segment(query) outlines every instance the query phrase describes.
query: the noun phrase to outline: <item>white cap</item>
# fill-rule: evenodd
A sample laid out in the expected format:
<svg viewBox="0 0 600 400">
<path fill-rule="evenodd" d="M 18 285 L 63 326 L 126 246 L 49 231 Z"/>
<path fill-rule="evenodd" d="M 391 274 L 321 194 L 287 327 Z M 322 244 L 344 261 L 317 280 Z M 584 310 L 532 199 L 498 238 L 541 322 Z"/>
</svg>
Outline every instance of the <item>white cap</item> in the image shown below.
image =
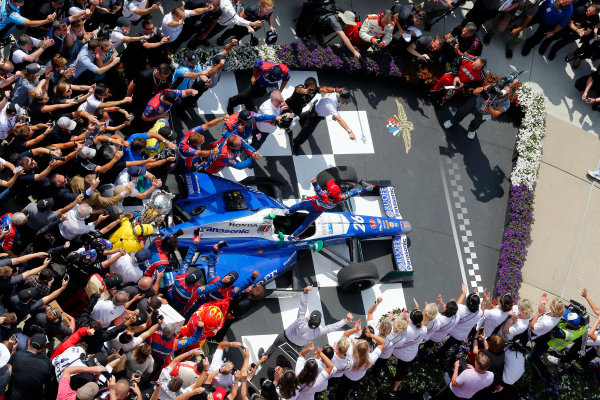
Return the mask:
<svg viewBox="0 0 600 400">
<path fill-rule="evenodd" d="M 89 159 L 94 158 L 96 154 L 96 150 L 92 148 L 85 146 L 78 152 L 79 157 L 85 159 Z"/>
<path fill-rule="evenodd" d="M 77 125 L 76 122 L 67 117 L 62 116 L 58 119 L 57 123 L 58 127 L 62 129 L 66 129 L 70 131 L 75 129 L 76 125 Z"/>
</svg>

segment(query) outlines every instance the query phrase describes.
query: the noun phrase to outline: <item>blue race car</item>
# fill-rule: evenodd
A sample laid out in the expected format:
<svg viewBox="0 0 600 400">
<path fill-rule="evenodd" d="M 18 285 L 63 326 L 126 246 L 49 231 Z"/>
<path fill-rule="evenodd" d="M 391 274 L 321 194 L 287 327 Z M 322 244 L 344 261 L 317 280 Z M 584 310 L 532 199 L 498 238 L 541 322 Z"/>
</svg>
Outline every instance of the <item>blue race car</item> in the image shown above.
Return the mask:
<svg viewBox="0 0 600 400">
<path fill-rule="evenodd" d="M 232 270 L 237 270 L 242 281 L 254 270 L 258 270 L 260 275 L 256 282 L 264 285 L 292 268 L 296 262 L 298 250 L 309 249 L 316 251 L 343 267 L 338 274 L 338 285 L 345 291 L 363 290 L 378 282 L 397 282 L 411 279 L 412 267 L 409 255 L 406 234 L 411 228 L 410 223 L 402 220 L 396 202 L 394 188 L 390 186 L 380 186 L 371 193 L 377 194 L 377 189 L 387 218 L 353 214 L 351 201 L 342 202 L 340 212 L 324 212 L 300 237 L 300 242 L 286 240 L 302 222 L 307 214 L 297 213 L 287 216 L 283 215 L 287 208 L 281 201 L 281 193 L 276 180 L 248 178 L 239 184 L 216 176 L 199 173 L 192 173 L 179 176 L 180 196 L 173 204 L 174 226 L 161 230 L 161 235 L 170 235 L 181 229 L 183 233 L 179 238 L 180 247 L 191 246 L 194 230 L 200 228 L 203 234 L 199 250 L 208 252 L 215 243 L 225 240 L 230 246 L 220 254 L 216 268 L 220 277 Z M 362 259 L 360 240 L 380 237 L 393 237 L 394 269 L 380 279 L 375 265 Z M 352 167 L 334 167 L 321 172 L 316 179 L 323 188 L 330 179 L 334 179 L 344 192 L 360 185 Z M 350 245 L 350 259 L 335 253 L 324 246 L 344 244 Z M 271 190 L 273 197 L 241 183 Z"/>
</svg>

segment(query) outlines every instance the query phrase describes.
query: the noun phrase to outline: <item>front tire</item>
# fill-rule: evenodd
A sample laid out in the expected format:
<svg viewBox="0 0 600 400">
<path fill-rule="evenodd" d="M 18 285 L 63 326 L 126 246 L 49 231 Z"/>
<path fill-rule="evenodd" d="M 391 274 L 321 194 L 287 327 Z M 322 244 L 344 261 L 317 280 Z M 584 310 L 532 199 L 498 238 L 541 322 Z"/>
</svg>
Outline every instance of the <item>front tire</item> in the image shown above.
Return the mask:
<svg viewBox="0 0 600 400">
<path fill-rule="evenodd" d="M 375 264 L 368 262 L 362 262 L 360 263 L 350 264 L 350 265 L 341 269 L 337 274 L 338 282 L 338 286 L 341 287 L 344 292 L 359 292 L 371 287 L 379 281 L 379 276 Z"/>
</svg>

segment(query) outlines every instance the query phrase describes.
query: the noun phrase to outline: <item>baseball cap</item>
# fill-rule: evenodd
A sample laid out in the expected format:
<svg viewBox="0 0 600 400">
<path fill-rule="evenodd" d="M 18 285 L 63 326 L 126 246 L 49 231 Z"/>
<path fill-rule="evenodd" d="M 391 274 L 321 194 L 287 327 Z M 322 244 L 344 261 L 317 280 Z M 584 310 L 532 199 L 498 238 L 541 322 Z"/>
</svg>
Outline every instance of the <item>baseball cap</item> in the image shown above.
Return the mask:
<svg viewBox="0 0 600 400">
<path fill-rule="evenodd" d="M 229 276 L 232 278 L 229 283 L 225 284 L 226 287 L 232 286 L 239 276 L 238 272 L 234 271 L 230 271 L 224 276 Z"/>
<path fill-rule="evenodd" d="M 213 399 L 216 400 L 224 400 L 227 393 L 226 389 L 222 388 L 218 388 L 213 394 Z"/>
<path fill-rule="evenodd" d="M 212 59 L 212 64 L 215 65 L 219 64 L 221 60 L 226 60 L 226 56 L 221 54 L 216 54 Z M 223 69 L 227 69 L 228 65 L 228 64 L 227 60 L 224 64 Z"/>
<path fill-rule="evenodd" d="M 311 329 L 315 329 L 319 327 L 321 323 L 322 315 L 320 311 L 316 310 L 311 313 L 308 321 L 308 325 Z"/>
<path fill-rule="evenodd" d="M 29 345 L 33 348 L 37 350 L 41 350 L 45 348 L 48 341 L 46 335 L 39 333 L 37 333 L 30 337 L 29 341 Z"/>
<path fill-rule="evenodd" d="M 164 126 L 158 130 L 158 134 L 159 134 L 169 141 L 173 141 L 176 138 L 174 133 L 172 129 L 168 127 Z"/>
<path fill-rule="evenodd" d="M 145 176 L 146 172 L 146 168 L 143 166 L 138 165 L 134 165 L 127 168 L 127 171 L 130 176 L 133 177 Z"/>
<path fill-rule="evenodd" d="M 265 40 L 266 44 L 270 45 L 275 44 L 278 38 L 278 36 L 276 32 L 272 31 L 267 31 Z"/>
<path fill-rule="evenodd" d="M 186 50 L 184 53 L 183 59 L 186 61 L 191 62 L 196 62 L 198 61 L 198 57 L 196 53 L 195 52 L 190 50 Z"/>
<path fill-rule="evenodd" d="M 254 123 L 254 118 L 250 110 L 242 110 L 238 115 L 238 121 L 240 120 L 250 124 Z"/>
<path fill-rule="evenodd" d="M 79 157 L 85 159 L 89 159 L 94 158 L 96 154 L 96 150 L 92 148 L 85 146 L 87 147 L 83 147 L 78 153 Z"/>
<path fill-rule="evenodd" d="M 16 108 L 19 106 L 15 103 L 11 102 L 7 104 L 6 109 L 6 114 L 15 115 L 18 113 L 18 109 Z"/>
<path fill-rule="evenodd" d="M 186 285 L 190 286 L 195 284 L 200 280 L 201 276 L 201 272 L 199 270 L 195 270 L 197 271 L 192 272 L 187 275 L 186 274 L 185 281 Z"/>
<path fill-rule="evenodd" d="M 563 315 L 563 319 L 567 322 L 575 326 L 579 325 L 581 321 L 580 316 L 576 313 L 573 312 L 569 310 L 565 310 L 564 314 Z"/>
<path fill-rule="evenodd" d="M 37 295 L 37 290 L 33 287 L 29 287 L 31 288 L 22 289 L 22 290 L 18 292 L 18 298 L 20 302 L 25 303 L 29 301 L 34 297 Z"/>
<path fill-rule="evenodd" d="M 143 262 L 147 260 L 151 257 L 151 251 L 148 249 L 145 248 L 140 250 L 135 253 L 135 260 L 139 263 Z"/>
<path fill-rule="evenodd" d="M 97 383 L 95 382 L 88 382 L 77 390 L 76 393 L 76 398 L 79 400 L 94 400 L 95 397 L 99 391 L 99 387 Z"/>
<path fill-rule="evenodd" d="M 163 96 L 164 100 L 169 101 L 167 102 L 173 103 L 177 100 L 178 96 L 177 96 L 176 92 L 172 91 L 167 91 Z"/>
<path fill-rule="evenodd" d="M 41 199 L 36 202 L 37 207 L 38 211 L 43 212 L 50 210 L 54 206 L 54 202 L 52 198 L 47 198 L 45 199 Z"/>
<path fill-rule="evenodd" d="M 57 124 L 59 128 L 66 129 L 70 131 L 76 128 L 77 123 L 71 119 L 67 117 L 63 116 L 58 119 Z"/>
<path fill-rule="evenodd" d="M 26 66 L 26 71 L 30 74 L 34 74 L 39 73 L 42 68 L 39 63 L 31 63 Z"/>
<path fill-rule="evenodd" d="M 117 20 L 117 26 L 122 27 L 127 27 L 132 25 L 131 21 L 124 17 L 119 17 Z"/>
<path fill-rule="evenodd" d="M 283 71 L 280 65 L 275 65 L 270 68 L 269 73 L 270 78 L 274 80 L 280 80 L 283 75 Z"/>
<path fill-rule="evenodd" d="M 344 90 L 343 92 L 339 94 L 339 96 L 340 98 L 345 100 L 346 101 L 351 99 L 351 93 L 348 91 Z"/>
<path fill-rule="evenodd" d="M 106 354 L 102 352 L 99 352 L 95 354 L 88 360 L 88 366 L 106 366 L 109 362 Z"/>
<path fill-rule="evenodd" d="M 111 289 L 115 288 L 121 284 L 123 283 L 123 279 L 121 275 L 119 274 L 113 274 L 109 276 L 108 276 L 104 279 L 104 283 L 106 287 Z"/>
</svg>

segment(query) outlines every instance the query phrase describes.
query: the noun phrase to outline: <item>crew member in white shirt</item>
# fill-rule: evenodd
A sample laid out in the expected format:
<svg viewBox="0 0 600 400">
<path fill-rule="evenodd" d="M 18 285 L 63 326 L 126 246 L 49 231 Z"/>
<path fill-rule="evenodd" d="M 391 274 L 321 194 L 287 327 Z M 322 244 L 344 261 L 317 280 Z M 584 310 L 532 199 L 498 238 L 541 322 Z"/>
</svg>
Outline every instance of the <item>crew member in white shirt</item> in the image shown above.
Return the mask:
<svg viewBox="0 0 600 400">
<path fill-rule="evenodd" d="M 511 342 L 519 335 L 528 329 L 530 320 L 533 313 L 533 305 L 529 299 L 524 298 L 519 300 L 518 305 L 514 306 L 511 312 L 511 318 L 503 325 L 501 334 L 504 338 L 506 342 Z"/>
<path fill-rule="evenodd" d="M 490 334 L 498 333 L 495 331 L 499 327 L 509 318 L 509 314 L 514 304 L 514 301 L 512 297 L 508 292 L 498 298 L 498 305 L 494 306 L 490 301 L 490 293 L 484 290 L 484 298 L 482 304 L 483 315 L 484 319 L 480 323 L 478 327 L 482 325 L 484 330 Z"/>
<path fill-rule="evenodd" d="M 187 17 L 197 16 L 205 12 L 209 12 L 213 10 L 212 4 L 208 3 L 206 7 L 192 10 L 184 10 L 181 8 L 176 8 L 164 16 L 161 25 L 161 29 L 164 36 L 169 36 L 171 42 L 174 42 L 180 34 L 183 29 L 183 26 Z"/>
<path fill-rule="evenodd" d="M 148 6 L 148 0 L 132 0 L 130 1 L 126 0 L 124 3 L 123 16 L 133 23 L 135 26 L 141 22 L 143 16 L 150 14 L 154 11 L 159 9 L 159 3 L 152 4 L 149 8 Z"/>
<path fill-rule="evenodd" d="M 0 113 L 0 140 L 6 139 L 10 131 L 14 128 L 17 123 L 19 119 L 23 119 L 26 118 L 25 110 L 15 103 L 7 102 Z"/>
<path fill-rule="evenodd" d="M 414 360 L 418 352 L 420 343 L 422 342 L 427 332 L 427 328 L 422 326 L 423 314 L 420 310 L 414 309 L 409 315 L 405 313 L 403 317 L 407 319 L 408 325 L 405 335 L 405 341 L 395 347 L 394 346 L 393 354 L 397 359 L 396 372 L 394 378 L 394 383 L 392 392 L 389 394 L 395 397 L 397 391 L 402 381 L 403 376 L 407 373 L 413 360 Z"/>
<path fill-rule="evenodd" d="M 145 331 L 138 336 L 135 336 L 133 331 L 129 328 L 125 331 L 121 333 L 115 338 L 105 342 L 105 346 L 113 353 L 117 353 L 122 349 L 125 354 L 135 349 L 139 345 L 145 341 L 155 332 L 159 329 L 159 324 L 155 324 Z"/>
<path fill-rule="evenodd" d="M 350 352 L 352 355 L 353 364 L 352 368 L 346 370 L 338 384 L 335 399 L 345 399 L 349 392 L 353 390 L 358 386 L 360 381 L 365 375 L 368 369 L 373 366 L 381 354 L 385 343 L 385 339 L 377 335 L 371 333 L 369 329 L 365 329 L 365 335 L 376 343 L 376 348 L 370 352 L 370 343 L 363 339 L 350 340 L 351 346 Z M 355 321 L 353 329 L 347 330 L 343 335 L 349 338 L 349 336 L 362 331 L 360 321 Z"/>
<path fill-rule="evenodd" d="M 302 128 L 299 133 L 293 141 L 292 149 L 293 155 L 299 155 L 300 147 L 313 133 L 319 123 L 327 117 L 332 116 L 333 119 L 338 122 L 343 129 L 346 130 L 351 140 L 357 140 L 353 131 L 339 114 L 339 108 L 341 104 L 347 104 L 351 99 L 351 94 L 347 90 L 342 93 L 332 93 L 324 94 L 311 110 L 302 113 L 300 117 L 300 125 Z"/>
<path fill-rule="evenodd" d="M 271 346 L 265 352 L 263 348 L 259 348 L 258 356 L 259 360 L 264 355 L 268 356 L 274 352 L 277 347 L 284 343 L 287 343 L 297 350 L 299 350 L 310 342 L 321 336 L 340 329 L 345 325 L 353 320 L 353 315 L 349 312 L 346 318 L 334 323 L 321 328 L 321 313 L 315 310 L 310 314 L 310 318 L 306 318 L 308 294 L 314 287 L 311 285 L 305 288 L 301 298 L 300 305 L 298 310 L 297 319 L 282 332 L 277 337 Z"/>
<path fill-rule="evenodd" d="M 119 17 L 117 20 L 117 26 L 113 30 L 110 35 L 109 40 L 113 45 L 115 49 L 124 42 L 126 43 L 131 42 L 146 40 L 148 40 L 150 36 L 149 35 L 137 36 L 129 36 L 131 28 L 132 22 L 128 19 L 124 17 Z"/>
<path fill-rule="evenodd" d="M 431 335 L 427 335 L 429 338 L 424 346 L 428 348 L 432 347 L 435 343 L 439 343 L 446 339 L 459 321 L 461 317 L 457 315 L 458 307 L 455 301 L 451 300 L 444 304 L 442 296 L 438 295 L 438 306 L 445 309 L 435 317 L 438 322 L 437 328 Z"/>
<path fill-rule="evenodd" d="M 242 4 L 243 0 L 220 0 L 220 10 L 221 12 L 216 24 L 212 25 L 205 33 L 201 35 L 198 39 L 202 41 L 213 37 L 218 33 L 222 31 L 230 25 L 233 24 L 239 26 L 247 27 L 249 33 L 254 33 L 254 29 L 263 25 L 261 20 L 251 22 L 243 18 L 239 15 L 243 9 Z"/>
<path fill-rule="evenodd" d="M 309 342 L 306 349 L 302 350 L 296 362 L 295 371 L 298 383 L 298 395 L 297 400 L 314 400 L 314 395 L 327 387 L 327 382 L 336 371 L 335 367 L 329 358 L 322 352 L 320 348 L 315 348 L 313 343 Z M 325 364 L 325 368 L 319 371 L 319 364 L 316 359 L 312 359 L 306 360 L 306 355 L 314 349 L 317 357 Z"/>
<path fill-rule="evenodd" d="M 461 344 L 459 343 L 466 341 L 470 333 L 477 324 L 483 315 L 483 312 L 480 308 L 480 297 L 475 291 L 467 295 L 467 286 L 463 283 L 460 297 L 456 301 L 458 308 L 457 314 L 460 318 L 458 322 L 450 332 L 450 337 L 438 351 L 436 356 L 440 357 L 446 353 L 452 345 Z M 466 305 L 462 304 L 466 297 Z"/>
<path fill-rule="evenodd" d="M 347 337 L 343 336 L 334 345 L 334 355 L 331 360 L 335 367 L 337 371 L 330 377 L 335 378 L 340 378 L 343 376 L 344 372 L 352 368 L 353 364 L 353 360 L 351 355 L 349 351 L 350 347 L 350 342 Z"/>
</svg>

